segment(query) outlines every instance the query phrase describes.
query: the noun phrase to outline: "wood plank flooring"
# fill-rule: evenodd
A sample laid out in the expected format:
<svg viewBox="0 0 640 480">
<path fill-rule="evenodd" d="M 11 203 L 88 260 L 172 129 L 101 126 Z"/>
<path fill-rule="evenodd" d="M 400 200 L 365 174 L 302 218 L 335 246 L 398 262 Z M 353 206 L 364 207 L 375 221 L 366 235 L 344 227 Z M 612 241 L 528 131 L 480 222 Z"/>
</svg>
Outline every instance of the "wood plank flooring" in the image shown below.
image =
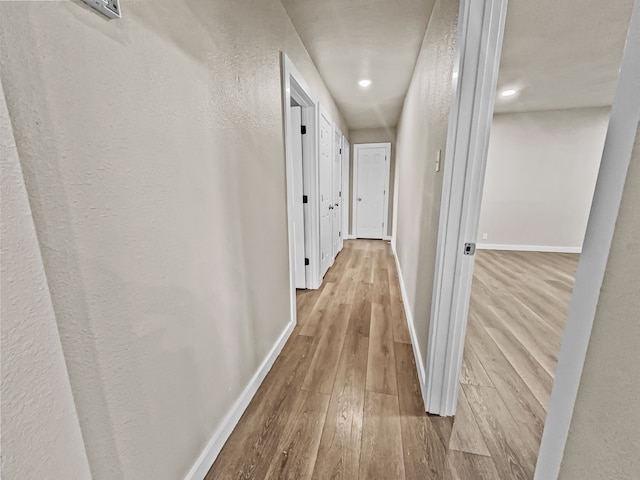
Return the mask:
<svg viewBox="0 0 640 480">
<path fill-rule="evenodd" d="M 507 480 L 532 478 L 557 356 L 577 264 L 577 255 L 540 253 L 478 251 L 463 364 L 458 411 L 455 419 L 425 415 L 395 265 L 388 242 L 367 240 L 346 241 L 320 290 L 297 291 L 298 325 L 205 479 L 410 479 Z"/>
</svg>

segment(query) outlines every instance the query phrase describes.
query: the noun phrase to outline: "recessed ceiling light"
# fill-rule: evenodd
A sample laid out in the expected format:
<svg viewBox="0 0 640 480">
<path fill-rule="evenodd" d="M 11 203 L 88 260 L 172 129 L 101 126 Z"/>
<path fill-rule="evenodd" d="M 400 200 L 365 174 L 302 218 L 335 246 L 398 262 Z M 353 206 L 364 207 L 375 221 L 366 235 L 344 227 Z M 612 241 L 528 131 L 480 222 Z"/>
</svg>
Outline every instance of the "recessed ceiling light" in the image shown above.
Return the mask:
<svg viewBox="0 0 640 480">
<path fill-rule="evenodd" d="M 367 79 L 363 79 L 358 82 L 358 83 L 360 86 L 365 88 L 370 86 L 372 82 L 371 80 Z"/>
<path fill-rule="evenodd" d="M 517 91 L 514 89 L 505 89 L 507 90 L 503 90 L 500 95 L 503 97 L 510 97 L 516 95 Z"/>
</svg>

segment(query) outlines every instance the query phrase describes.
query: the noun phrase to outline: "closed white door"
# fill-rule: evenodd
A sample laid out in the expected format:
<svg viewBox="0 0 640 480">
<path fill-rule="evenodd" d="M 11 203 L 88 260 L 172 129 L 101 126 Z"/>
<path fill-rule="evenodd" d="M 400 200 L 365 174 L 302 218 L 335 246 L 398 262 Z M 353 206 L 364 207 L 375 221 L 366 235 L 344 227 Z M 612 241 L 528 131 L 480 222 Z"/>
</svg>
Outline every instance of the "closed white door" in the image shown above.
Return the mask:
<svg viewBox="0 0 640 480">
<path fill-rule="evenodd" d="M 341 197 L 342 201 L 342 236 L 341 240 L 342 242 L 349 232 L 349 203 L 348 199 L 350 199 L 350 145 L 346 138 L 343 135 L 342 148 L 342 193 Z"/>
<path fill-rule="evenodd" d="M 302 124 L 302 116 L 301 107 L 292 105 L 290 113 L 291 114 L 292 136 L 293 170 L 293 196 L 294 217 L 293 219 L 294 229 L 295 287 L 301 289 L 306 288 L 305 265 L 304 211 L 303 198 L 303 152 L 301 128 Z"/>
<path fill-rule="evenodd" d="M 357 183 L 355 197 L 356 237 L 361 238 L 382 239 L 386 232 L 385 217 L 385 198 L 387 193 L 388 173 L 388 150 L 386 146 L 380 146 L 368 147 L 358 146 L 356 159 L 356 179 Z"/>
<path fill-rule="evenodd" d="M 331 265 L 333 261 L 332 246 L 333 212 L 334 208 L 333 206 L 332 151 L 332 122 L 323 114 L 320 115 L 319 142 L 319 178 L 320 200 L 320 232 L 321 276 L 323 276 Z"/>
<path fill-rule="evenodd" d="M 342 247 L 341 237 L 342 223 L 342 210 L 341 206 L 342 202 L 341 194 L 342 186 L 342 136 L 341 132 L 334 130 L 333 163 L 333 220 L 333 230 L 332 234 L 333 240 L 333 256 L 334 260 Z"/>
</svg>

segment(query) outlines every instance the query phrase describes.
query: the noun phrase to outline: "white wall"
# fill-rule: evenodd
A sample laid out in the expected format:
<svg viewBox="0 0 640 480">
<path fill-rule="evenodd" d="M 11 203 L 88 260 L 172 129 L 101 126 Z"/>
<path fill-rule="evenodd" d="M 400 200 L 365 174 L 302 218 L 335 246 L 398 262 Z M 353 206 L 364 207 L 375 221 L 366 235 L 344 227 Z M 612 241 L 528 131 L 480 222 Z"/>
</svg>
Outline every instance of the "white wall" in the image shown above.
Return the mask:
<svg viewBox="0 0 640 480">
<path fill-rule="evenodd" d="M 0 477 L 8 479 L 89 479 L 91 475 L 79 425 L 41 256 L 2 87 L 0 83 L 0 185 L 1 189 L 0 210 L 1 221 L 0 332 L 2 455 Z"/>
<path fill-rule="evenodd" d="M 494 116 L 491 134 L 479 227 L 478 244 L 494 247 L 511 246 L 556 247 L 575 249 L 581 248 L 585 232 L 609 118 L 609 108 L 581 109 L 499 114 Z M 484 233 L 488 234 L 487 240 L 481 239 Z"/>
<path fill-rule="evenodd" d="M 285 51 L 343 132 L 348 129 L 279 0 L 159 1 L 123 1 L 124 19 L 109 21 L 82 3 L 72 0 L 51 2 L 0 2 L 0 68 L 15 138 L 89 463 L 95 480 L 183 478 L 290 321 L 290 304 L 280 51 Z M 65 474 L 57 478 L 87 478 Z"/>
<path fill-rule="evenodd" d="M 458 9 L 458 1 L 436 0 L 405 101 L 397 131 L 394 213 L 394 225 L 393 232 L 398 259 L 401 270 L 401 281 L 407 296 L 406 308 L 413 323 L 421 356 L 418 368 L 425 362 L 428 337 L 435 262 L 442 183 L 442 171 L 436 173 L 435 164 L 438 150 L 445 148 L 447 132 Z"/>
</svg>

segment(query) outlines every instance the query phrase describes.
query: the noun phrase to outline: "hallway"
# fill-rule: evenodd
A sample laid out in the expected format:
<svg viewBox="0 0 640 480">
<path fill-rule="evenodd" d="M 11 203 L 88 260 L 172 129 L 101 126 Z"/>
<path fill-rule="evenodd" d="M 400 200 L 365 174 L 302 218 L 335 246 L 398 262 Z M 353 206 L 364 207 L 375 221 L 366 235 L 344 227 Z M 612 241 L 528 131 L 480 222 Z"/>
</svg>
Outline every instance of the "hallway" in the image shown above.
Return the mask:
<svg viewBox="0 0 640 480">
<path fill-rule="evenodd" d="M 275 479 L 334 478 L 355 479 L 448 478 L 447 455 L 443 442 L 449 420 L 424 414 L 413 353 L 405 318 L 394 260 L 388 242 L 369 240 L 345 241 L 344 248 L 327 274 L 322 289 L 298 291 L 298 326 L 207 476 L 207 480 L 232 478 Z M 466 453 L 455 453 L 456 462 L 475 465 Z"/>
<path fill-rule="evenodd" d="M 458 410 L 455 419 L 425 415 L 393 257 L 388 241 L 348 240 L 319 290 L 298 291 L 298 326 L 210 471 L 206 479 L 318 478 L 371 479 L 532 479 L 556 359 L 578 255 L 478 251 Z"/>
</svg>

